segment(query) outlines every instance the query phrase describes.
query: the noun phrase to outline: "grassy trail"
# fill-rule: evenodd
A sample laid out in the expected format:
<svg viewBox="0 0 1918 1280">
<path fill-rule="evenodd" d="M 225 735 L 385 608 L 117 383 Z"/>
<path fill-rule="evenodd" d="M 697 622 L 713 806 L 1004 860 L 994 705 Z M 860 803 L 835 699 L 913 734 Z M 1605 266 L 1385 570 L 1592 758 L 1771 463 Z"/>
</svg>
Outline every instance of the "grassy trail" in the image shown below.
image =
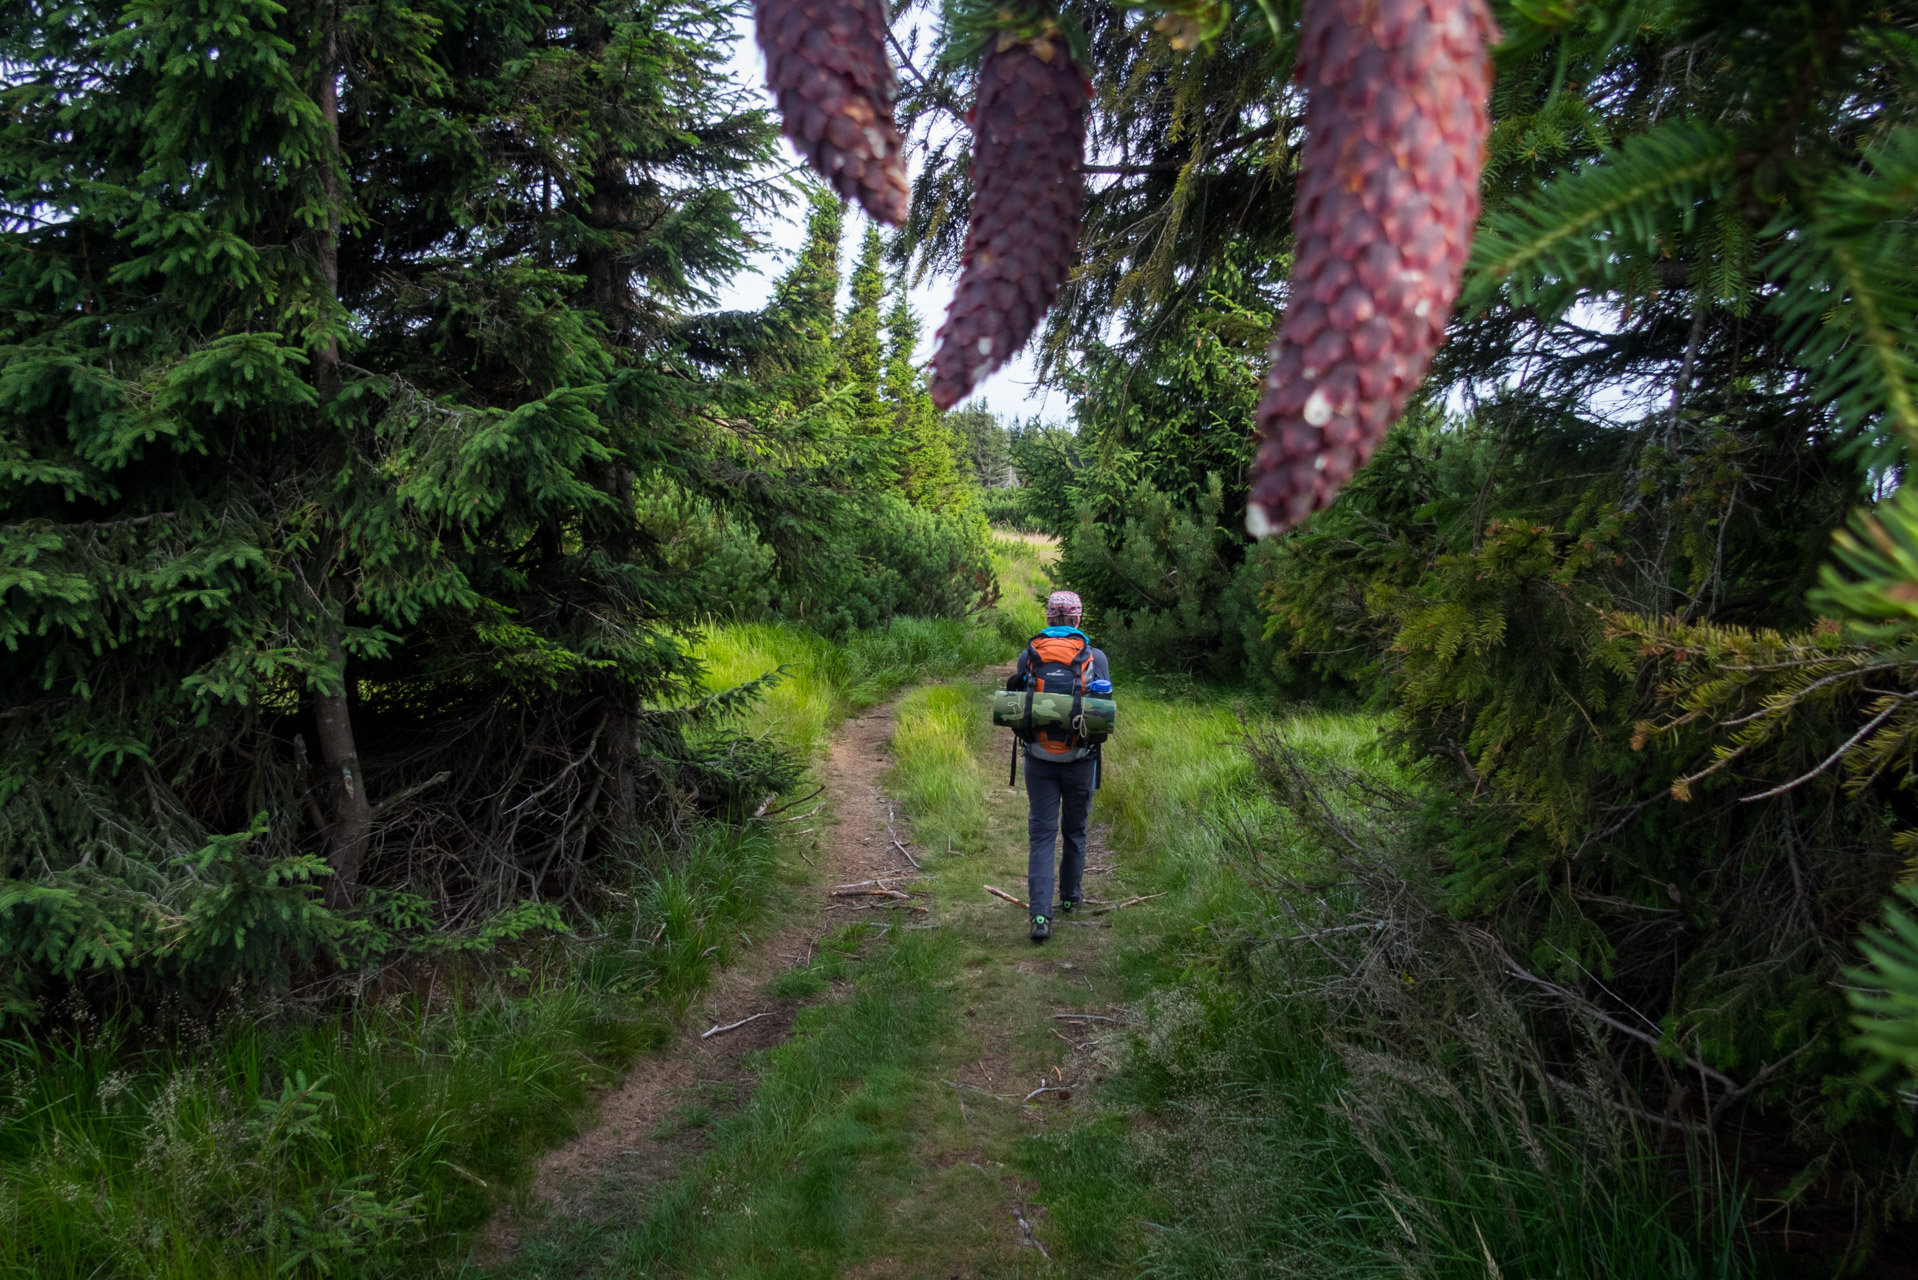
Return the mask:
<svg viewBox="0 0 1918 1280">
<path fill-rule="evenodd" d="M 780 927 L 712 988 L 685 1025 L 722 1026 L 753 1016 L 754 1022 L 706 1040 L 684 1037 L 607 1097 L 602 1123 L 548 1158 L 531 1201 L 544 1211 L 544 1229 L 506 1228 L 497 1240 L 506 1276 L 1005 1276 L 1045 1274 L 1049 1222 L 1018 1162 L 1022 1143 L 1051 1126 L 1072 1123 L 1098 1079 L 1097 1041 L 1128 1016 L 1111 963 L 1114 936 L 1139 924 L 1150 903 L 1096 922 L 1066 924 L 1044 949 L 1026 940 L 1024 912 L 981 891 L 985 882 L 1023 893 L 1024 793 L 1007 789 L 995 746 L 979 732 L 984 683 L 928 685 L 844 725 L 823 768 L 828 810 L 804 844 L 819 873 Z M 1111 901 L 1129 895 L 1130 881 L 1095 840 L 1088 894 Z M 910 898 L 831 896 L 834 886 L 876 887 Z M 925 870 L 918 872 L 892 840 L 895 832 Z M 916 831 L 899 809 L 924 815 Z"/>
<path fill-rule="evenodd" d="M 1233 882 L 1209 847 L 1187 849 L 1175 831 L 1252 788 L 1244 760 L 1228 741 L 1237 724 L 1231 707 L 1140 694 L 1128 747 L 1115 742 L 1095 817 L 1086 891 L 1094 906 L 1165 893 L 1100 917 L 1061 923 L 1050 944 L 1029 943 L 1024 910 L 985 893 L 986 884 L 1024 895 L 1026 796 L 1006 783 L 1008 739 L 987 725 L 984 694 L 1002 675 L 989 671 L 971 679 L 924 684 L 848 724 L 833 741 L 824 777 L 829 818 L 805 845 L 817 871 L 780 933 L 715 990 L 697 1020 L 707 1026 L 765 1012 L 725 1048 L 691 1046 L 665 1055 L 725 1059 L 725 1088 L 700 1094 L 682 1070 L 657 1097 L 657 1069 L 614 1096 L 609 1112 L 641 1115 L 644 1124 L 586 1137 L 588 1148 L 619 1153 L 599 1166 L 600 1186 L 527 1236 L 499 1273 L 520 1280 L 601 1277 L 1009 1277 L 1114 1273 L 1146 1252 L 1139 1204 L 1098 1205 L 1099 1178 L 1084 1178 L 1085 1136 L 1114 1121 L 1100 1098 L 1133 1030 L 1147 1029 L 1136 1002 L 1162 974 L 1167 941 L 1233 910 Z M 867 880 L 908 899 L 829 897 L 831 887 Z M 1327 741 L 1354 727 L 1329 720 L 1318 727 Z"/>
<path fill-rule="evenodd" d="M 928 672 L 893 700 L 842 722 L 804 675 L 773 691 L 766 714 L 778 733 L 821 758 L 822 811 L 787 830 L 789 907 L 681 1020 L 681 1038 L 607 1099 L 604 1125 L 552 1156 L 526 1211 L 484 1269 L 502 1280 L 595 1280 L 600 1277 L 1025 1277 L 1135 1274 L 1155 1251 L 1156 1179 L 1120 1174 L 1118 1153 L 1141 1118 L 1125 1078 L 1133 1042 L 1152 1038 L 1151 1000 L 1204 950 L 1203 935 L 1261 909 L 1221 851 L 1219 821 L 1250 830 L 1277 820 L 1249 759 L 1237 747 L 1239 707 L 1177 681 L 1132 679 L 1095 808 L 1086 891 L 1094 906 L 1147 899 L 1093 918 L 1062 922 L 1044 947 L 1027 941 L 1025 912 L 983 888 L 1025 895 L 1026 795 L 1007 786 L 1008 736 L 989 727 L 985 696 L 1005 671 L 973 661 L 971 677 Z M 713 678 L 722 685 L 796 659 L 791 633 L 731 631 Z M 1288 722 L 1337 757 L 1361 751 L 1372 730 L 1364 718 L 1308 715 Z M 1038 589 L 1039 561 L 1022 557 L 1029 576 L 1008 599 L 1025 601 Z M 750 1017 L 755 1020 L 701 1042 L 698 1031 Z"/>
</svg>

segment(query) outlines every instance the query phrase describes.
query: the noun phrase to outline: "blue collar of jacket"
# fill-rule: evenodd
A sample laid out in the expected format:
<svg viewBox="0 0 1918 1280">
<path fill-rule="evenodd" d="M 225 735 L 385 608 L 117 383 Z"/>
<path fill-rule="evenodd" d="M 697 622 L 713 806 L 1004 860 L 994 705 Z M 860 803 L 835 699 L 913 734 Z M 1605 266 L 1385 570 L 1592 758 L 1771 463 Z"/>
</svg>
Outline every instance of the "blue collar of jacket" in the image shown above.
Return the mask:
<svg viewBox="0 0 1918 1280">
<path fill-rule="evenodd" d="M 1090 638 L 1085 633 L 1074 627 L 1062 626 L 1050 626 L 1043 629 L 1040 634 L 1052 638 L 1062 638 L 1072 636 L 1076 636 L 1090 644 Z"/>
</svg>

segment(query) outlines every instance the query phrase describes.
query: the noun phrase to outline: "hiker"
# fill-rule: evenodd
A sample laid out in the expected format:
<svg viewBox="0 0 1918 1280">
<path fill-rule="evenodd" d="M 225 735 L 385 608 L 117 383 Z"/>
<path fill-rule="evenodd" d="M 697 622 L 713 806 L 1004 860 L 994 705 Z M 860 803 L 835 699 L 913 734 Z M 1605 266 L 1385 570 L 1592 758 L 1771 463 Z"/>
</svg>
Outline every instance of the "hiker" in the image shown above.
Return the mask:
<svg viewBox="0 0 1918 1280">
<path fill-rule="evenodd" d="M 1063 832 L 1064 844 L 1057 885 L 1059 914 L 1072 915 L 1082 900 L 1088 817 L 1100 765 L 1099 744 L 1068 730 L 1040 729 L 1026 736 L 1026 783 L 1029 799 L 1029 852 L 1028 889 L 1031 941 L 1041 944 L 1050 936 L 1055 885 L 1054 856 L 1056 838 Z M 1085 612 L 1078 594 L 1059 590 L 1046 600 L 1046 628 L 1028 644 L 1006 686 L 1010 690 L 1073 691 L 1109 698 L 1111 686 L 1107 656 L 1079 629 Z"/>
</svg>

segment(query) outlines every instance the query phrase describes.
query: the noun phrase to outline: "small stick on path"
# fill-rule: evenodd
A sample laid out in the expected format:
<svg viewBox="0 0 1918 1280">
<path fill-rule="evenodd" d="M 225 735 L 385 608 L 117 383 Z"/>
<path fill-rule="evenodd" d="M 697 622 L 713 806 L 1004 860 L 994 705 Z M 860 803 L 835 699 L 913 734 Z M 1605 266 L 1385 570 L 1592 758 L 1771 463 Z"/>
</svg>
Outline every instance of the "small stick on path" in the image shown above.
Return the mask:
<svg viewBox="0 0 1918 1280">
<path fill-rule="evenodd" d="M 916 869 L 922 870 L 921 866 L 916 861 L 904 844 L 895 837 L 892 840 L 893 845 L 904 855 L 909 863 Z"/>
<path fill-rule="evenodd" d="M 909 894 L 897 890 L 881 888 L 834 890 L 830 896 L 837 898 L 846 898 L 870 896 L 897 899 L 909 899 Z"/>
<path fill-rule="evenodd" d="M 1005 891 L 990 885 L 983 885 L 984 890 L 992 895 L 1012 903 L 1020 907 L 1029 909 L 1029 904 L 1023 900 Z"/>
<path fill-rule="evenodd" d="M 884 888 L 896 883 L 910 882 L 928 877 L 922 875 L 909 876 L 902 874 L 898 874 L 831 886 L 834 891 L 871 886 Z"/>
<path fill-rule="evenodd" d="M 1142 903 L 1166 896 L 1164 892 L 1154 894 L 1137 896 L 1112 906 L 1099 908 L 1085 913 L 1091 916 L 1103 915 Z"/>
<path fill-rule="evenodd" d="M 999 1100 L 1008 1101 L 1013 1100 L 1011 1095 L 1000 1095 L 978 1087 L 941 1078 L 941 1082 L 957 1090 L 966 1090 Z"/>
<path fill-rule="evenodd" d="M 718 1035 L 727 1033 L 760 1018 L 771 1016 L 771 1012 L 761 1012 L 726 1025 L 716 1025 L 701 1034 L 702 1040 Z"/>
<path fill-rule="evenodd" d="M 1039 1251 L 1049 1262 L 1050 1256 L 1043 1243 L 1038 1240 L 1031 1227 L 1021 1212 L 1015 1209 L 1014 1216 L 1026 1238 L 1026 1242 Z"/>
</svg>

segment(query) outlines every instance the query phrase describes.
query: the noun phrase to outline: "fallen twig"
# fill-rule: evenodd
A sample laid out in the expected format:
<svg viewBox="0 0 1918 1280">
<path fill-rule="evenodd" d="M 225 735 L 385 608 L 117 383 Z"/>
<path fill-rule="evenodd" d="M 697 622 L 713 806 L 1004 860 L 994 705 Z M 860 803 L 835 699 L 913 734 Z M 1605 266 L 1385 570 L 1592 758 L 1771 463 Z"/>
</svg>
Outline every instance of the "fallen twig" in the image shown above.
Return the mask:
<svg viewBox="0 0 1918 1280">
<path fill-rule="evenodd" d="M 916 869 L 922 869 L 920 865 L 916 861 L 903 843 L 894 837 L 892 843 L 906 858 L 909 863 Z"/>
<path fill-rule="evenodd" d="M 1153 894 L 1136 896 L 1130 899 L 1108 907 L 1101 907 L 1085 914 L 1094 916 L 1107 914 L 1132 906 L 1166 896 L 1165 892 Z"/>
<path fill-rule="evenodd" d="M 1001 1095 L 977 1087 L 941 1078 L 941 1082 L 957 1090 L 963 1090 L 977 1093 L 1000 1100 L 1007 1101 L 1015 1100 L 1011 1095 Z"/>
<path fill-rule="evenodd" d="M 1310 932 L 1279 935 L 1265 941 L 1273 942 L 1313 941 L 1323 937 L 1356 932 L 1375 932 L 1385 927 L 1385 920 L 1334 927 Z"/>
<path fill-rule="evenodd" d="M 376 810 L 384 810 L 397 805 L 426 790 L 445 782 L 453 776 L 451 772 L 443 770 L 424 781 L 405 788 L 388 797 L 375 806 Z"/>
<path fill-rule="evenodd" d="M 870 896 L 898 899 L 909 899 L 909 894 L 897 890 L 881 888 L 866 888 L 864 889 L 836 890 L 832 892 L 831 897 L 842 898 Z"/>
<path fill-rule="evenodd" d="M 701 1034 L 702 1040 L 718 1035 L 727 1033 L 760 1018 L 771 1016 L 771 1012 L 762 1012 L 747 1017 L 732 1023 L 724 1025 L 716 1025 Z"/>
<path fill-rule="evenodd" d="M 907 875 L 903 874 L 881 876 L 876 878 L 832 886 L 833 890 L 853 889 L 866 886 L 889 887 L 891 883 L 915 881 L 929 877 L 923 874 L 915 875 Z"/>
<path fill-rule="evenodd" d="M 990 885 L 983 885 L 986 892 L 1020 907 L 1029 909 L 1028 903 L 1005 891 Z"/>
<path fill-rule="evenodd" d="M 1027 1243 L 1036 1249 L 1049 1261 L 1050 1256 L 1043 1243 L 1038 1240 L 1030 1225 L 1020 1212 L 1015 1209 L 1014 1216 L 1025 1235 Z"/>
<path fill-rule="evenodd" d="M 1072 1014 L 1056 1014 L 1051 1016 L 1055 1020 L 1078 1021 L 1093 1021 L 1119 1024 L 1122 1020 L 1114 1018 L 1096 1015 Z"/>
<path fill-rule="evenodd" d="M 807 795 L 766 811 L 770 813 L 778 813 L 803 803 L 821 794 L 825 788 L 823 784 Z"/>
</svg>

